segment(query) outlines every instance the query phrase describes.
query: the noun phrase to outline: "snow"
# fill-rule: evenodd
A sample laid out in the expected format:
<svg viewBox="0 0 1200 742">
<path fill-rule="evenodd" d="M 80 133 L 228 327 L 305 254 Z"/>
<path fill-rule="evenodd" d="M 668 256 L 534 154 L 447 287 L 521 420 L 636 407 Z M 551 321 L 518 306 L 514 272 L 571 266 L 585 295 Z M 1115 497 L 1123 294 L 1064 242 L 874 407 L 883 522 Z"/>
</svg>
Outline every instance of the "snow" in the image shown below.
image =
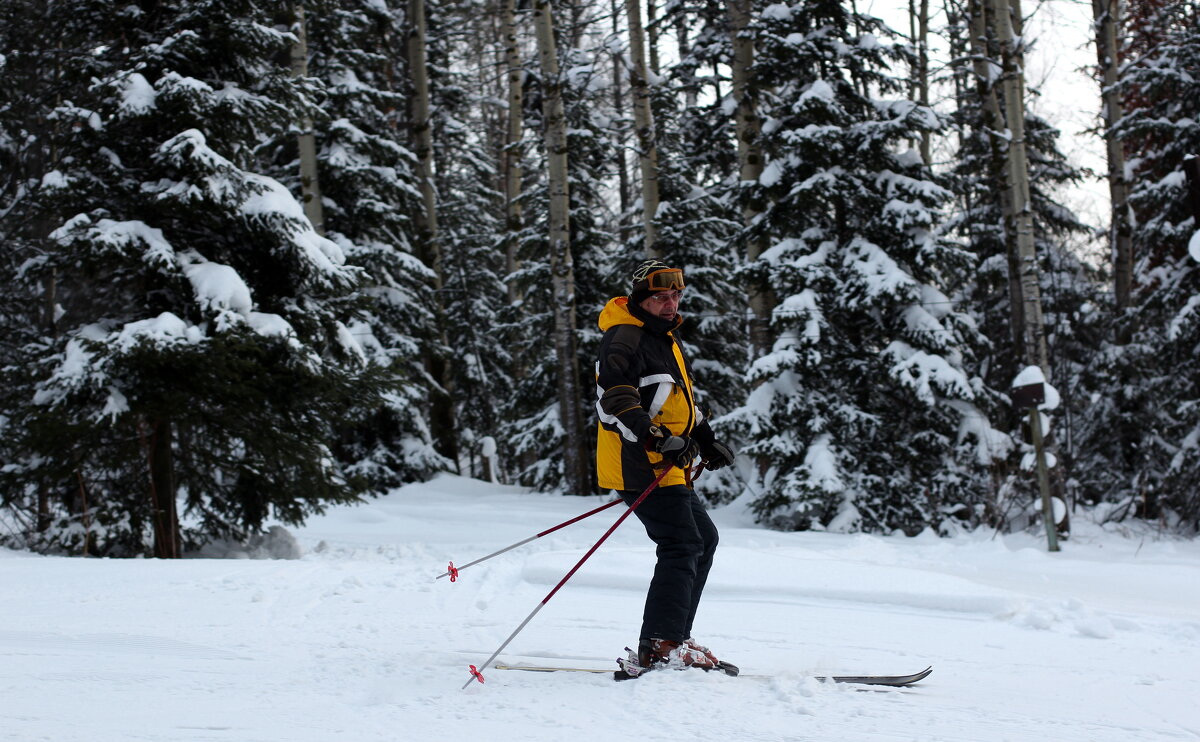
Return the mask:
<svg viewBox="0 0 1200 742">
<path fill-rule="evenodd" d="M 976 443 L 976 460 L 982 465 L 986 466 L 1005 459 L 1014 447 L 1014 442 L 1006 433 L 992 427 L 989 419 L 975 405 L 963 400 L 948 399 L 945 403 L 960 414 L 957 441 L 961 443 L 969 438 L 973 438 Z"/>
<path fill-rule="evenodd" d="M 463 689 L 469 664 L 479 664 L 500 645 L 616 518 L 615 508 L 461 572 L 457 583 L 435 579 L 452 559 L 461 565 L 596 507 L 603 499 L 552 496 L 446 475 L 356 507 L 337 507 L 289 535 L 279 531 L 228 558 L 178 561 L 67 559 L 0 550 L 0 740 L 310 742 L 480 739 L 559 742 L 563 739 L 953 741 L 1151 742 L 1194 738 L 1200 731 L 1200 545 L 1123 525 L 1100 526 L 1077 514 L 1062 553 L 1047 554 L 1038 534 L 893 537 L 768 531 L 753 525 L 741 505 L 713 511 L 722 538 L 696 627 L 698 638 L 757 678 L 670 671 L 624 684 L 600 675 L 484 671 L 488 682 Z M 627 521 L 523 630 L 500 657 L 510 660 L 605 668 L 636 636 L 654 552 L 637 523 Z M 868 692 L 811 680 L 812 673 L 913 673 L 931 663 L 934 674 L 914 688 Z M 252 559 L 270 554 L 303 556 L 286 560 Z"/>
<path fill-rule="evenodd" d="M 822 432 L 807 449 L 804 460 L 804 465 L 808 472 L 808 483 L 810 487 L 832 493 L 836 493 L 845 489 L 845 485 L 840 476 L 840 468 L 837 462 L 837 456 L 831 445 L 831 435 Z"/>
<path fill-rule="evenodd" d="M 182 256 L 186 259 L 182 264 L 182 269 L 192 286 L 198 303 L 204 310 L 216 312 L 233 312 L 243 315 L 248 315 L 252 308 L 251 292 L 237 271 L 230 266 L 209 261 L 194 251 L 188 251 Z"/>
<path fill-rule="evenodd" d="M 303 227 L 291 236 L 292 242 L 301 249 L 306 259 L 323 274 L 337 274 L 346 261 L 343 251 L 335 242 L 320 235 L 313 228 L 304 213 L 303 208 L 287 188 L 274 179 L 255 174 L 246 173 L 244 177 L 254 186 L 254 193 L 241 204 L 240 211 L 249 216 L 269 216 L 281 213 Z"/>
<path fill-rule="evenodd" d="M 64 349 L 62 361 L 55 370 L 48 383 L 41 385 L 34 396 L 34 405 L 55 405 L 66 395 L 65 389 L 85 384 L 91 372 L 93 356 L 79 339 L 73 338 L 68 340 Z M 86 337 L 88 328 L 80 333 Z"/>
<path fill-rule="evenodd" d="M 931 406 L 935 404 L 940 394 L 971 400 L 974 396 L 970 382 L 962 370 L 955 368 L 944 357 L 917 349 L 902 341 L 893 341 L 881 354 L 893 364 L 889 371 L 901 384 L 911 389 L 920 401 Z"/>
<path fill-rule="evenodd" d="M 816 292 L 811 289 L 803 289 L 799 293 L 786 297 L 773 311 L 773 316 L 780 317 L 804 318 L 804 328 L 801 336 L 804 340 L 805 344 L 814 345 L 821 341 L 821 324 L 823 320 L 823 314 L 820 309 Z"/>
<path fill-rule="evenodd" d="M 867 296 L 872 299 L 881 295 L 899 296 L 909 294 L 914 287 L 919 290 L 919 286 L 913 278 L 901 268 L 886 252 L 876 245 L 860 237 L 855 237 L 848 246 L 845 261 L 863 282 Z"/>
<path fill-rule="evenodd" d="M 765 187 L 773 187 L 780 181 L 784 173 L 784 167 L 787 160 L 781 159 L 770 161 L 759 176 L 759 184 Z"/>
<path fill-rule="evenodd" d="M 1021 465 L 1022 471 L 1033 472 L 1037 466 L 1037 459 L 1036 452 L 1031 450 L 1026 453 L 1022 456 Z M 1058 463 L 1057 457 L 1053 452 L 1045 451 L 1044 456 L 1047 469 L 1053 469 Z"/>
<path fill-rule="evenodd" d="M 358 362 L 365 364 L 368 360 L 365 352 L 352 331 L 339 320 L 336 324 L 337 341 L 344 351 L 358 360 Z"/>
<path fill-rule="evenodd" d="M 766 6 L 761 12 L 762 19 L 770 19 L 782 21 L 789 20 L 793 12 L 791 7 L 786 4 L 777 3 Z"/>
<path fill-rule="evenodd" d="M 1193 233 L 1190 239 L 1188 248 L 1190 256 L 1196 261 L 1200 261 L 1200 229 L 1199 229 Z"/>
<path fill-rule="evenodd" d="M 120 83 L 120 103 L 117 110 L 123 115 L 143 115 L 153 110 L 156 106 L 156 100 L 157 94 L 154 88 L 142 74 L 133 71 Z"/>
<path fill-rule="evenodd" d="M 109 394 L 106 400 L 105 405 L 99 414 L 97 418 L 109 418 L 111 423 L 115 423 L 116 419 L 130 410 L 127 398 L 118 388 L 110 385 L 108 388 Z"/>
<path fill-rule="evenodd" d="M 276 314 L 251 311 L 247 316 L 247 322 L 256 333 L 266 336 L 277 336 L 294 338 L 296 334 L 294 328 L 282 317 Z"/>
<path fill-rule="evenodd" d="M 800 96 L 796 105 L 802 104 L 808 100 L 813 98 L 829 102 L 833 102 L 836 96 L 832 86 L 824 80 L 819 79 L 814 81 Z"/>
<path fill-rule="evenodd" d="M 65 174 L 58 170 L 51 170 L 44 175 L 41 182 L 41 186 L 46 189 L 55 190 L 64 190 L 70 187 L 70 181 Z"/>
</svg>

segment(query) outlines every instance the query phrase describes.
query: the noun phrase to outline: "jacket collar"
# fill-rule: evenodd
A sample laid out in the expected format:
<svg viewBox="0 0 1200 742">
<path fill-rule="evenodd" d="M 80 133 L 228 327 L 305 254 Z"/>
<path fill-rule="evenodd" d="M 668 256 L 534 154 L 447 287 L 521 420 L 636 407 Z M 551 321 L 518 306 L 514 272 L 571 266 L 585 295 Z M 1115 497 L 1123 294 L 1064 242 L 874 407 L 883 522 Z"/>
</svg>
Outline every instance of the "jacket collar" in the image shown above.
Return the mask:
<svg viewBox="0 0 1200 742">
<path fill-rule="evenodd" d="M 656 334 L 665 335 L 678 328 L 682 323 L 682 316 L 677 313 L 673 320 L 668 321 L 651 314 L 638 305 L 631 303 L 627 303 L 627 309 L 632 316 L 641 321 L 648 330 Z"/>
<path fill-rule="evenodd" d="M 631 304 L 627 296 L 611 298 L 601 313 L 599 320 L 600 331 L 607 331 L 610 327 L 621 324 L 640 326 L 655 334 L 666 335 L 679 327 L 682 323 L 682 316 L 678 314 L 673 321 L 667 321 L 650 314 L 637 305 Z"/>
</svg>

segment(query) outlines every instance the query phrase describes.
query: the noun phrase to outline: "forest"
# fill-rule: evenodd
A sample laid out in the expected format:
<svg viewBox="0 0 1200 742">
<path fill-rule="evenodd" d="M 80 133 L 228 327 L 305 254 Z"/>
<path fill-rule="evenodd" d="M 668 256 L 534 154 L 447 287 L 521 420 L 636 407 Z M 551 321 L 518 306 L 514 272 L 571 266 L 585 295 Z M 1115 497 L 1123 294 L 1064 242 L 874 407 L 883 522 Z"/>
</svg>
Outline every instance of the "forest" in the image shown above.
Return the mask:
<svg viewBox="0 0 1200 742">
<path fill-rule="evenodd" d="M 685 269 L 682 339 L 713 428 L 738 451 L 738 464 L 696 482 L 710 506 L 748 497 L 760 525 L 771 529 L 948 535 L 975 528 L 1046 529 L 1050 541 L 1069 538 L 1072 513 L 1112 522 L 1138 518 L 1194 536 L 1200 514 L 1200 3 L 1171 0 L 1092 0 L 1089 104 L 1107 170 L 1089 173 L 1064 154 L 1062 130 L 1030 109 L 1037 83 L 1026 76 L 1028 0 L 897 0 L 888 21 L 847 0 L 0 0 L 0 546 L 69 555 L 179 557 L 213 539 L 241 539 L 444 471 L 567 495 L 595 495 L 597 317 L 608 298 L 628 293 L 630 271 L 648 257 Z M 1065 188 L 1099 177 L 1111 198 L 1104 223 L 1085 221 L 1064 202 Z M 1021 403 L 1013 386 L 1044 381 L 1044 402 Z"/>
</svg>

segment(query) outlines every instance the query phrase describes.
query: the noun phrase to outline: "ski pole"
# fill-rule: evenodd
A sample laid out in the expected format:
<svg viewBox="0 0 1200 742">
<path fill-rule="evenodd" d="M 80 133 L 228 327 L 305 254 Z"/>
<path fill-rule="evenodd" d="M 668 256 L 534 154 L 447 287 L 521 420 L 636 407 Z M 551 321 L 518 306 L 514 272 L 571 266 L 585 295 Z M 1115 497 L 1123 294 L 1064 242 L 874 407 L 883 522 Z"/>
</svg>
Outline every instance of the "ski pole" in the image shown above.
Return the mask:
<svg viewBox="0 0 1200 742">
<path fill-rule="evenodd" d="M 484 669 L 488 667 L 510 643 L 551 599 L 558 591 L 580 568 L 583 564 L 656 487 L 671 469 L 669 464 L 654 480 L 646 489 L 629 507 L 546 596 L 538 605 L 483 664 Z M 483 684 L 483 672 L 474 665 L 469 665 L 471 676 L 461 689 L 466 689 L 474 679 Z"/>
<path fill-rule="evenodd" d="M 436 579 L 449 576 L 451 582 L 455 582 L 460 571 L 516 548 L 591 516 L 617 504 L 623 501 L 618 498 L 601 506 L 532 536 L 468 563 L 456 567 L 451 560 L 447 571 L 440 575 Z"/>
</svg>

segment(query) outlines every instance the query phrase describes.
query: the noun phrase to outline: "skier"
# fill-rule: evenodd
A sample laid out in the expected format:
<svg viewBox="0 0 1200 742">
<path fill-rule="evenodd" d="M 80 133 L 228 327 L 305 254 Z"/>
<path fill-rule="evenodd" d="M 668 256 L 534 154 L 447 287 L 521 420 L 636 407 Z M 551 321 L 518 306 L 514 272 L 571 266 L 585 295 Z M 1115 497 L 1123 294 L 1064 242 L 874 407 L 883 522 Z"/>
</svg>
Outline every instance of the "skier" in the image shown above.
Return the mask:
<svg viewBox="0 0 1200 742">
<path fill-rule="evenodd" d="M 597 466 L 600 488 L 616 490 L 627 504 L 632 504 L 665 466 L 674 467 L 635 512 L 657 547 L 657 562 L 646 599 L 635 668 L 631 674 L 665 664 L 703 668 L 730 668 L 692 638 L 692 626 L 718 541 L 718 532 L 686 477 L 688 468 L 698 453 L 711 471 L 733 463 L 734 451 L 718 441 L 696 403 L 689 368 L 675 334 L 682 321 L 678 310 L 685 286 L 682 270 L 653 259 L 641 263 L 632 275 L 630 295 L 610 299 L 598 319 L 602 337 L 596 369 L 599 419 Z"/>
</svg>

